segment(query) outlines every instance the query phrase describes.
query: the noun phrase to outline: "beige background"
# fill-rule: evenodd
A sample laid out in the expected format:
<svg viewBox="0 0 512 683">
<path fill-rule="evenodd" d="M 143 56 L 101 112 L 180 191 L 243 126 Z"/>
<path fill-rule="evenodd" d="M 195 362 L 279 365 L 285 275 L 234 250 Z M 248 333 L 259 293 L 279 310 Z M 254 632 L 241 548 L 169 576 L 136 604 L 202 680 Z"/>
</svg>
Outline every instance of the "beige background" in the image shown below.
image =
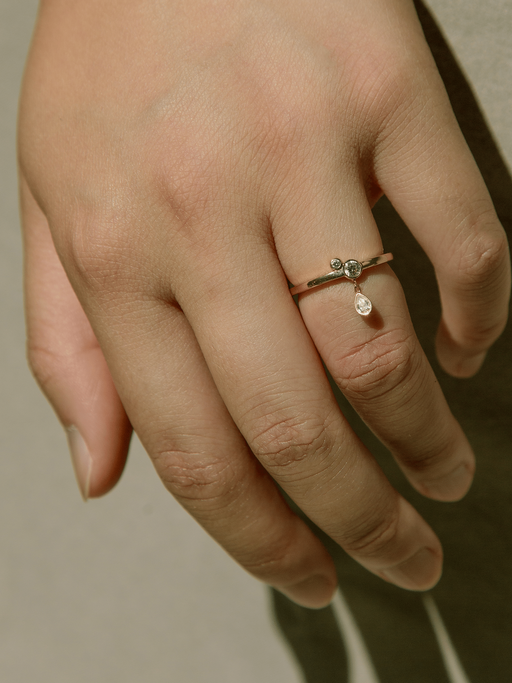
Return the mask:
<svg viewBox="0 0 512 683">
<path fill-rule="evenodd" d="M 277 638 L 269 615 L 265 590 L 236 566 L 163 489 L 140 445 L 134 442 L 125 475 L 108 497 L 83 505 L 75 484 L 63 433 L 25 366 L 21 279 L 21 253 L 18 229 L 14 143 L 17 92 L 37 4 L 34 0 L 0 0 L 0 467 L 0 682 L 5 683 L 80 683 L 92 680 L 102 683 L 178 682 L 193 683 L 295 683 L 300 680 L 294 664 Z M 430 3 L 468 74 L 508 163 L 512 166 L 511 86 L 512 72 L 512 2 L 508 0 L 435 0 Z"/>
</svg>

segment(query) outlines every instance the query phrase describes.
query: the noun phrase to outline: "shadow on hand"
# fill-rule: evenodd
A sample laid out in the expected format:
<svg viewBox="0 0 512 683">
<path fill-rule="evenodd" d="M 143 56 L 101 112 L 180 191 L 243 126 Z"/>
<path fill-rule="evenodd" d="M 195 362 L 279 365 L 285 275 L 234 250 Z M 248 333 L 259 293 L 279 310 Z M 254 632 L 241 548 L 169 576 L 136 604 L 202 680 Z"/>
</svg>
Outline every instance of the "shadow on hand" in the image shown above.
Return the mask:
<svg viewBox="0 0 512 683">
<path fill-rule="evenodd" d="M 512 669 L 512 620 L 509 606 L 512 602 L 510 521 L 512 513 L 510 445 L 512 441 L 512 400 L 511 323 L 490 352 L 481 372 L 469 380 L 452 379 L 441 370 L 435 358 L 434 339 L 441 311 L 433 267 L 385 196 L 375 206 L 374 213 L 386 250 L 394 253 L 393 267 L 404 288 L 415 329 L 442 386 L 454 414 L 461 423 L 476 452 L 478 467 L 474 486 L 464 500 L 454 504 L 442 504 L 425 499 L 411 489 L 388 454 L 333 384 L 340 406 L 357 433 L 375 455 L 392 484 L 406 496 L 439 534 L 445 550 L 445 574 L 433 593 L 470 680 L 508 683 Z M 370 574 L 345 555 L 339 547 L 312 525 L 332 554 L 338 568 L 340 584 L 369 649 L 381 683 L 449 683 L 420 595 L 393 587 Z M 467 80 L 431 14 L 422 3 L 416 1 L 416 9 L 461 128 L 483 176 L 510 241 L 512 234 L 512 179 Z M 348 680 L 345 652 L 340 651 L 343 640 L 331 607 L 319 612 L 298 607 L 275 592 L 273 605 L 279 627 L 297 657 L 306 683 L 340 683 Z"/>
</svg>

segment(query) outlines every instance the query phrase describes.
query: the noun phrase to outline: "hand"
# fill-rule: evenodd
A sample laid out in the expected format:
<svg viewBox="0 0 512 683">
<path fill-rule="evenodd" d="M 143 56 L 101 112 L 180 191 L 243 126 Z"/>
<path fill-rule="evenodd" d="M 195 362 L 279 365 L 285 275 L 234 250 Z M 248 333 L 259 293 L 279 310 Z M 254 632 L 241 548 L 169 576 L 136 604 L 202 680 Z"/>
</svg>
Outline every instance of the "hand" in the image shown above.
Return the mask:
<svg viewBox="0 0 512 683">
<path fill-rule="evenodd" d="M 387 264 L 370 270 L 359 280 L 377 313 L 366 321 L 353 309 L 353 288 L 348 281 L 301 295 L 299 312 L 289 293 L 287 280 L 297 284 L 328 271 L 331 257 L 364 259 L 384 251 L 370 208 L 385 192 L 430 257 L 436 269 L 444 309 L 437 342 L 440 362 L 453 375 L 464 377 L 478 371 L 486 351 L 504 328 L 510 284 L 506 241 L 481 178 L 456 123 L 411 3 L 406 0 L 320 0 L 218 0 L 73 2 L 43 1 L 22 91 L 19 140 L 23 223 L 25 236 L 29 360 L 35 374 L 69 434 L 79 483 L 85 496 L 100 496 L 114 485 L 122 471 L 133 424 L 166 487 L 243 567 L 302 604 L 316 608 L 329 602 L 337 581 L 332 560 L 319 540 L 290 510 L 275 487 L 275 479 L 319 527 L 369 570 L 406 589 L 427 589 L 440 578 L 442 550 L 433 530 L 394 489 L 345 421 L 330 391 L 320 357 L 354 407 L 392 453 L 415 489 L 436 500 L 458 500 L 470 487 L 474 466 L 472 450 L 448 407 L 413 331 L 400 284 Z"/>
</svg>

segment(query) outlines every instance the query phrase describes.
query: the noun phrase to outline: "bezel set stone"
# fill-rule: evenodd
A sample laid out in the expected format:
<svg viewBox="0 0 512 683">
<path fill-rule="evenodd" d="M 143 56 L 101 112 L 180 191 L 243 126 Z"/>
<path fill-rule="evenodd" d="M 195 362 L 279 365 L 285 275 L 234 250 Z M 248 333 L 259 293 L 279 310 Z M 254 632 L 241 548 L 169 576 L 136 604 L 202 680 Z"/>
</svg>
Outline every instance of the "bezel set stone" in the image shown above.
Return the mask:
<svg viewBox="0 0 512 683">
<path fill-rule="evenodd" d="M 351 279 L 357 279 L 361 274 L 363 269 L 361 263 L 353 259 L 350 259 L 344 263 L 343 269 L 346 276 Z"/>
<path fill-rule="evenodd" d="M 354 259 L 349 259 L 344 263 L 338 258 L 333 258 L 330 263 L 331 267 L 334 271 L 341 271 L 344 276 L 352 280 L 356 291 L 354 304 L 356 312 L 360 315 L 364 317 L 368 316 L 372 311 L 373 306 L 369 298 L 362 294 L 356 281 L 363 271 L 363 264 Z"/>
<path fill-rule="evenodd" d="M 310 290 L 314 288 L 340 281 L 340 279 L 345 277 L 352 282 L 355 292 L 355 308 L 358 314 L 362 316 L 367 316 L 372 312 L 373 306 L 369 298 L 361 292 L 358 282 L 363 270 L 386 263 L 393 260 L 393 253 L 383 253 L 370 258 L 365 259 L 360 262 L 354 259 L 349 259 L 344 262 L 340 259 L 336 257 L 330 260 L 331 271 L 325 274 L 302 283 L 298 285 L 290 285 L 290 294 L 294 296 Z"/>
<path fill-rule="evenodd" d="M 333 258 L 330 263 L 331 267 L 334 271 L 343 271 L 344 275 L 350 279 L 356 280 L 361 274 L 363 269 L 362 264 L 356 260 L 352 259 L 347 260 L 344 264 L 339 258 Z"/>
</svg>

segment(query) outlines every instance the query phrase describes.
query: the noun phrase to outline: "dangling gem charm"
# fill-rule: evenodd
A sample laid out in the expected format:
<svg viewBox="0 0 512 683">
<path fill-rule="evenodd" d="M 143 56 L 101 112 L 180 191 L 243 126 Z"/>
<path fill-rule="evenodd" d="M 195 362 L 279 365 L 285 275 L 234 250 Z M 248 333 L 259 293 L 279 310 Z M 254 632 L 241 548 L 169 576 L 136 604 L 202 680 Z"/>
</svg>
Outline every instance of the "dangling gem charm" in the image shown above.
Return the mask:
<svg viewBox="0 0 512 683">
<path fill-rule="evenodd" d="M 362 294 L 359 287 L 355 281 L 353 281 L 355 290 L 355 299 L 354 303 L 356 312 L 362 316 L 367 316 L 371 313 L 372 309 L 372 304 L 369 298 Z"/>
</svg>

